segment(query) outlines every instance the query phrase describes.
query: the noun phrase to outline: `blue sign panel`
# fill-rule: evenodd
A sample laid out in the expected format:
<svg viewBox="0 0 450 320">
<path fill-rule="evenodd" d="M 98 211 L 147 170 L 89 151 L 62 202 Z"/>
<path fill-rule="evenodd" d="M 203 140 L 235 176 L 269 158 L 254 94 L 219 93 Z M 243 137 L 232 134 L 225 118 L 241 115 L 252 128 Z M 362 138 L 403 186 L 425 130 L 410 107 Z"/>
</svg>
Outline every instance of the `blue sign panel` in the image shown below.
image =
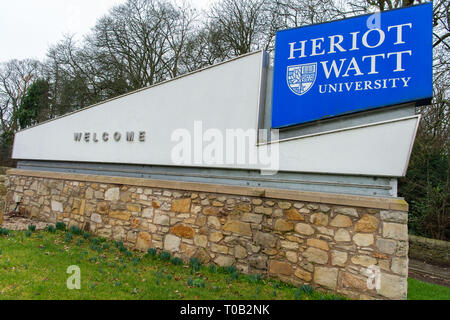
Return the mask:
<svg viewBox="0 0 450 320">
<path fill-rule="evenodd" d="M 421 5 L 384 12 L 380 14 L 361 16 L 344 20 L 281 31 L 277 33 L 274 75 L 272 117 L 272 127 L 280 128 L 386 106 L 415 101 L 425 102 L 432 98 L 432 3 Z"/>
</svg>

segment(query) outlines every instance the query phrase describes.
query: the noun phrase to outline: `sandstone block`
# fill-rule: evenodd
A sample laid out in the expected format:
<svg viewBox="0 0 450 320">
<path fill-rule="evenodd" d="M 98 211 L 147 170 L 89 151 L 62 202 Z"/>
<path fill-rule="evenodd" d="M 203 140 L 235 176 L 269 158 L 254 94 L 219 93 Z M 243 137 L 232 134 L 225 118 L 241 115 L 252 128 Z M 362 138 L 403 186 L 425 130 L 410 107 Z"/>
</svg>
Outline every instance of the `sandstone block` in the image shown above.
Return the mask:
<svg viewBox="0 0 450 320">
<path fill-rule="evenodd" d="M 274 230 L 284 232 L 292 231 L 294 228 L 294 227 L 293 223 L 290 222 L 283 219 L 277 219 L 275 223 Z"/>
<path fill-rule="evenodd" d="M 310 262 L 318 264 L 324 264 L 328 263 L 328 258 L 329 260 L 328 254 L 327 252 L 313 247 L 309 247 L 306 251 L 303 252 L 303 256 Z"/>
<path fill-rule="evenodd" d="M 356 232 L 360 232 L 373 233 L 377 231 L 378 225 L 379 222 L 377 218 L 371 215 L 366 214 L 357 222 L 355 226 L 355 230 Z"/>
<path fill-rule="evenodd" d="M 277 274 L 284 275 L 288 276 L 292 274 L 292 268 L 290 264 L 286 262 L 271 260 L 269 264 L 269 272 L 272 274 Z"/>
<path fill-rule="evenodd" d="M 338 208 L 337 207 L 334 211 L 335 213 L 340 214 L 347 215 L 353 217 L 357 217 L 359 216 L 356 209 L 352 208 L 342 207 Z"/>
<path fill-rule="evenodd" d="M 175 235 L 179 237 L 189 239 L 193 239 L 194 237 L 195 232 L 194 229 L 188 226 L 181 225 L 177 225 L 173 227 L 170 232 Z"/>
<path fill-rule="evenodd" d="M 106 201 L 119 201 L 120 197 L 120 189 L 118 188 L 111 188 L 106 191 L 104 196 Z"/>
<path fill-rule="evenodd" d="M 312 279 L 312 275 L 311 273 L 301 269 L 296 269 L 294 273 L 295 276 L 302 280 L 306 282 L 310 282 Z"/>
<path fill-rule="evenodd" d="M 298 234 L 305 235 L 310 235 L 314 234 L 315 231 L 314 230 L 310 225 L 303 223 L 299 223 L 295 225 L 295 230 Z"/>
<path fill-rule="evenodd" d="M 284 212 L 287 219 L 295 221 L 303 221 L 305 220 L 303 216 L 299 213 L 297 209 L 293 208 L 289 209 Z"/>
<path fill-rule="evenodd" d="M 317 267 L 316 267 L 314 271 L 314 281 L 315 283 L 330 289 L 336 289 L 337 285 L 338 270 L 337 268 Z"/>
<path fill-rule="evenodd" d="M 373 234 L 369 234 L 359 233 L 355 235 L 354 234 L 353 241 L 356 245 L 361 247 L 370 246 L 374 243 L 374 239 Z"/>
<path fill-rule="evenodd" d="M 218 265 L 224 267 L 230 266 L 234 265 L 235 261 L 235 258 L 233 257 L 221 255 L 220 255 L 213 261 Z"/>
<path fill-rule="evenodd" d="M 110 218 L 126 221 L 128 221 L 130 219 L 131 215 L 131 213 L 126 211 L 111 211 L 109 217 L 110 215 Z"/>
<path fill-rule="evenodd" d="M 389 223 L 385 222 L 383 224 L 383 237 L 398 240 L 403 240 L 407 241 L 408 239 L 408 228 L 406 224 Z"/>
<path fill-rule="evenodd" d="M 339 242 L 349 242 L 351 239 L 350 235 L 348 231 L 344 229 L 339 229 L 336 233 L 334 239 Z"/>
<path fill-rule="evenodd" d="M 351 227 L 353 223 L 352 222 L 352 221 L 348 216 L 340 214 L 341 215 L 337 215 L 331 222 L 330 225 L 334 227 L 344 228 Z"/>
<path fill-rule="evenodd" d="M 255 236 L 255 241 L 256 245 L 259 245 L 265 247 L 274 248 L 276 245 L 277 241 L 277 237 L 269 233 L 257 232 Z"/>
<path fill-rule="evenodd" d="M 172 202 L 171 211 L 179 213 L 188 213 L 190 212 L 191 202 L 191 198 L 188 198 L 184 199 L 178 199 L 172 200 Z"/>
<path fill-rule="evenodd" d="M 194 239 L 194 243 L 197 247 L 198 246 L 206 248 L 208 242 L 207 237 L 206 235 L 195 235 Z"/>
<path fill-rule="evenodd" d="M 238 221 L 228 221 L 224 227 L 224 231 L 232 232 L 235 233 L 247 236 L 251 236 L 252 234 L 251 227 L 250 229 L 250 224 Z"/>
<path fill-rule="evenodd" d="M 179 250 L 181 242 L 181 238 L 178 237 L 174 235 L 169 234 L 165 236 L 164 245 L 164 250 L 171 252 L 175 252 Z"/>
<path fill-rule="evenodd" d="M 264 255 L 255 255 L 248 258 L 251 267 L 261 270 L 266 270 L 267 268 L 268 257 Z"/>
<path fill-rule="evenodd" d="M 331 262 L 333 266 L 339 266 L 344 267 L 346 263 L 348 258 L 348 254 L 345 252 L 337 251 L 335 250 L 331 252 Z"/>
<path fill-rule="evenodd" d="M 136 244 L 136 248 L 137 250 L 146 251 L 150 248 L 151 244 L 151 236 L 149 233 L 145 232 L 140 232 L 137 238 Z"/>
<path fill-rule="evenodd" d="M 307 245 L 313 247 L 327 251 L 329 250 L 329 246 L 327 242 L 322 240 L 316 239 L 308 239 L 307 241 Z"/>
<path fill-rule="evenodd" d="M 329 221 L 329 219 L 327 215 L 323 213 L 317 212 L 319 213 L 315 213 L 311 216 L 310 221 L 312 223 L 315 225 L 322 226 L 327 226 Z"/>
</svg>

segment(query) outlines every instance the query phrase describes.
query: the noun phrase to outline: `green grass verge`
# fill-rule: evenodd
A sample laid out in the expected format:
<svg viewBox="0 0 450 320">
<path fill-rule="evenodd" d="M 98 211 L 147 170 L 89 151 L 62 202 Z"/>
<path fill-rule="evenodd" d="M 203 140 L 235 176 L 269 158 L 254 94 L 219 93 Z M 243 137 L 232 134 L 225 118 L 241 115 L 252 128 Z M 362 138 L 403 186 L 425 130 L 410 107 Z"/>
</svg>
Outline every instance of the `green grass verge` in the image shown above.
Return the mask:
<svg viewBox="0 0 450 320">
<path fill-rule="evenodd" d="M 443 286 L 435 285 L 437 284 L 426 283 L 415 279 L 409 278 L 408 281 L 408 300 L 450 300 L 450 288 Z"/>
<path fill-rule="evenodd" d="M 320 293 L 307 286 L 296 288 L 273 279 L 240 274 L 233 268 L 219 268 L 211 266 L 199 266 L 195 260 L 189 265 L 184 264 L 178 259 L 174 259 L 167 254 L 156 253 L 151 250 L 147 254 L 127 250 L 120 242 L 109 242 L 104 239 L 92 238 L 78 230 L 64 231 L 42 231 L 34 232 L 32 227 L 28 232 L 11 232 L 7 235 L 0 235 L 0 299 L 89 299 L 103 299 L 107 300 L 120 299 L 177 300 L 181 299 L 192 300 L 214 300 L 219 299 L 236 300 L 269 300 L 274 299 L 295 300 L 341 299 L 337 295 Z M 69 290 L 66 285 L 67 279 L 71 275 L 66 273 L 68 267 L 74 265 L 79 266 L 81 271 L 81 290 Z"/>
</svg>

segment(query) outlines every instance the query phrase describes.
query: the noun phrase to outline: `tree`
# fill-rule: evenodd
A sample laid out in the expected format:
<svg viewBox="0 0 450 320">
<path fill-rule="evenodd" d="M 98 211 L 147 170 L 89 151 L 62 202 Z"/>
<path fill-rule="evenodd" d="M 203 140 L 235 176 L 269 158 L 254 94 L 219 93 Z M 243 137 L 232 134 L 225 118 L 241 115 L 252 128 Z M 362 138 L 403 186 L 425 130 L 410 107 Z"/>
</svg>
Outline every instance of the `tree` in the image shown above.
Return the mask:
<svg viewBox="0 0 450 320">
<path fill-rule="evenodd" d="M 49 89 L 50 87 L 47 81 L 42 79 L 38 79 L 28 88 L 27 92 L 22 101 L 17 111 L 17 115 L 16 116 L 19 123 L 21 129 L 31 126 L 48 119 L 49 107 L 50 106 Z"/>
<path fill-rule="evenodd" d="M 266 0 L 223 0 L 212 5 L 208 13 L 208 19 L 205 27 L 209 34 L 208 40 L 211 48 L 211 53 L 220 60 L 245 54 L 260 49 L 264 49 L 270 51 L 273 49 L 274 39 L 278 25 L 278 17 L 272 1 Z"/>
<path fill-rule="evenodd" d="M 0 161 L 4 164 L 11 164 L 11 151 L 15 132 L 19 129 L 19 125 L 17 117 L 17 111 L 29 87 L 33 82 L 39 73 L 41 66 L 39 62 L 32 60 L 25 60 L 21 61 L 15 60 L 8 61 L 10 62 L 0 64 L 0 119 L 1 123 L 0 132 L 1 133 L 0 140 L 1 145 L 0 150 Z"/>
</svg>

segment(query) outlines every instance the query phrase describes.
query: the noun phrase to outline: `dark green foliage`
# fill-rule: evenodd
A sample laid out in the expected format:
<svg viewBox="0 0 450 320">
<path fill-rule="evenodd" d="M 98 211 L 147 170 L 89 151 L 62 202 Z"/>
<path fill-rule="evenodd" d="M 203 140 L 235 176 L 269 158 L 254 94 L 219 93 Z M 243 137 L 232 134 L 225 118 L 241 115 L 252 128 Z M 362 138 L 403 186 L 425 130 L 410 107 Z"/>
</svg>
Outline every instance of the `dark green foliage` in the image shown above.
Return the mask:
<svg viewBox="0 0 450 320">
<path fill-rule="evenodd" d="M 69 243 L 72 241 L 73 237 L 73 235 L 69 232 L 68 231 L 65 235 L 65 240 L 68 244 Z"/>
<path fill-rule="evenodd" d="M 191 258 L 189 263 L 192 268 L 194 272 L 199 271 L 201 266 L 201 263 L 199 259 L 195 257 L 193 257 Z"/>
<path fill-rule="evenodd" d="M 110 245 L 107 243 L 103 244 L 103 247 L 101 247 L 105 250 L 106 250 L 110 249 Z"/>
<path fill-rule="evenodd" d="M 151 257 L 155 257 L 157 254 L 157 250 L 153 248 L 149 248 L 147 252 L 147 255 Z"/>
<path fill-rule="evenodd" d="M 136 257 L 135 256 L 132 260 L 132 262 L 133 266 L 137 266 L 138 264 L 141 260 L 140 258 Z"/>
<path fill-rule="evenodd" d="M 100 240 L 97 238 L 93 238 L 90 240 L 93 245 L 100 245 Z"/>
<path fill-rule="evenodd" d="M 192 286 L 199 288 L 205 288 L 206 286 L 206 282 L 204 280 L 200 279 L 196 279 L 192 281 Z"/>
<path fill-rule="evenodd" d="M 37 124 L 40 121 L 46 120 L 48 117 L 47 113 L 49 110 L 49 84 L 46 80 L 38 79 L 28 88 L 27 92 L 22 101 L 22 102 L 17 111 L 16 114 L 17 119 L 21 128 L 25 128 L 29 126 Z"/>
<path fill-rule="evenodd" d="M 307 295 L 309 296 L 313 294 L 314 293 L 314 289 L 312 286 L 306 285 L 302 285 L 302 286 L 298 288 L 295 292 L 295 298 L 296 300 L 300 299 L 303 295 Z"/>
<path fill-rule="evenodd" d="M 70 228 L 70 232 L 74 235 L 82 235 L 83 233 L 83 232 L 79 227 L 75 226 L 71 226 Z"/>
<path fill-rule="evenodd" d="M 182 265 L 183 263 L 183 262 L 180 258 L 176 257 L 170 260 L 171 264 L 176 265 Z"/>
<path fill-rule="evenodd" d="M 442 123 L 443 127 L 447 126 L 446 129 L 442 129 L 438 126 L 432 130 L 427 130 L 423 121 L 417 137 L 406 177 L 399 180 L 399 195 L 403 197 L 410 204 L 409 217 L 409 231 L 414 234 L 426 237 L 442 240 L 450 240 L 450 161 L 448 131 L 448 120 Z M 443 117 L 448 119 L 450 113 L 443 111 Z M 434 107 L 438 106 L 440 104 L 435 104 Z M 449 105 L 447 100 L 447 110 Z"/>
<path fill-rule="evenodd" d="M 91 237 L 90 233 L 86 232 L 83 233 L 83 237 L 86 241 L 87 240 Z"/>
<path fill-rule="evenodd" d="M 28 231 L 33 232 L 37 231 L 36 230 L 36 226 L 34 225 L 29 225 L 28 227 Z"/>
<path fill-rule="evenodd" d="M 56 228 L 56 230 L 63 231 L 67 230 L 66 229 L 66 224 L 62 222 L 57 222 L 55 226 Z"/>
<path fill-rule="evenodd" d="M 231 274 L 231 275 L 237 272 L 237 270 L 235 266 L 229 266 L 225 267 L 225 273 Z"/>
<path fill-rule="evenodd" d="M 56 232 L 56 228 L 53 226 L 52 225 L 48 225 L 45 230 L 46 231 L 50 233 L 54 233 Z"/>
<path fill-rule="evenodd" d="M 246 277 L 248 282 L 253 284 L 256 283 L 261 282 L 262 278 L 261 280 L 261 276 L 260 274 L 257 274 L 253 275 L 247 275 L 247 277 Z"/>
<path fill-rule="evenodd" d="M 7 236 L 10 234 L 10 230 L 4 228 L 0 228 L 0 235 Z"/>
<path fill-rule="evenodd" d="M 30 237 L 32 234 L 32 232 L 28 230 L 25 235 L 27 236 L 25 237 Z"/>
<path fill-rule="evenodd" d="M 171 255 L 170 253 L 166 251 L 162 251 L 160 255 L 161 256 L 159 256 L 162 261 L 169 261 L 171 259 Z"/>
<path fill-rule="evenodd" d="M 126 250 L 124 253 L 126 257 L 132 257 L 133 255 L 131 251 Z"/>
</svg>

